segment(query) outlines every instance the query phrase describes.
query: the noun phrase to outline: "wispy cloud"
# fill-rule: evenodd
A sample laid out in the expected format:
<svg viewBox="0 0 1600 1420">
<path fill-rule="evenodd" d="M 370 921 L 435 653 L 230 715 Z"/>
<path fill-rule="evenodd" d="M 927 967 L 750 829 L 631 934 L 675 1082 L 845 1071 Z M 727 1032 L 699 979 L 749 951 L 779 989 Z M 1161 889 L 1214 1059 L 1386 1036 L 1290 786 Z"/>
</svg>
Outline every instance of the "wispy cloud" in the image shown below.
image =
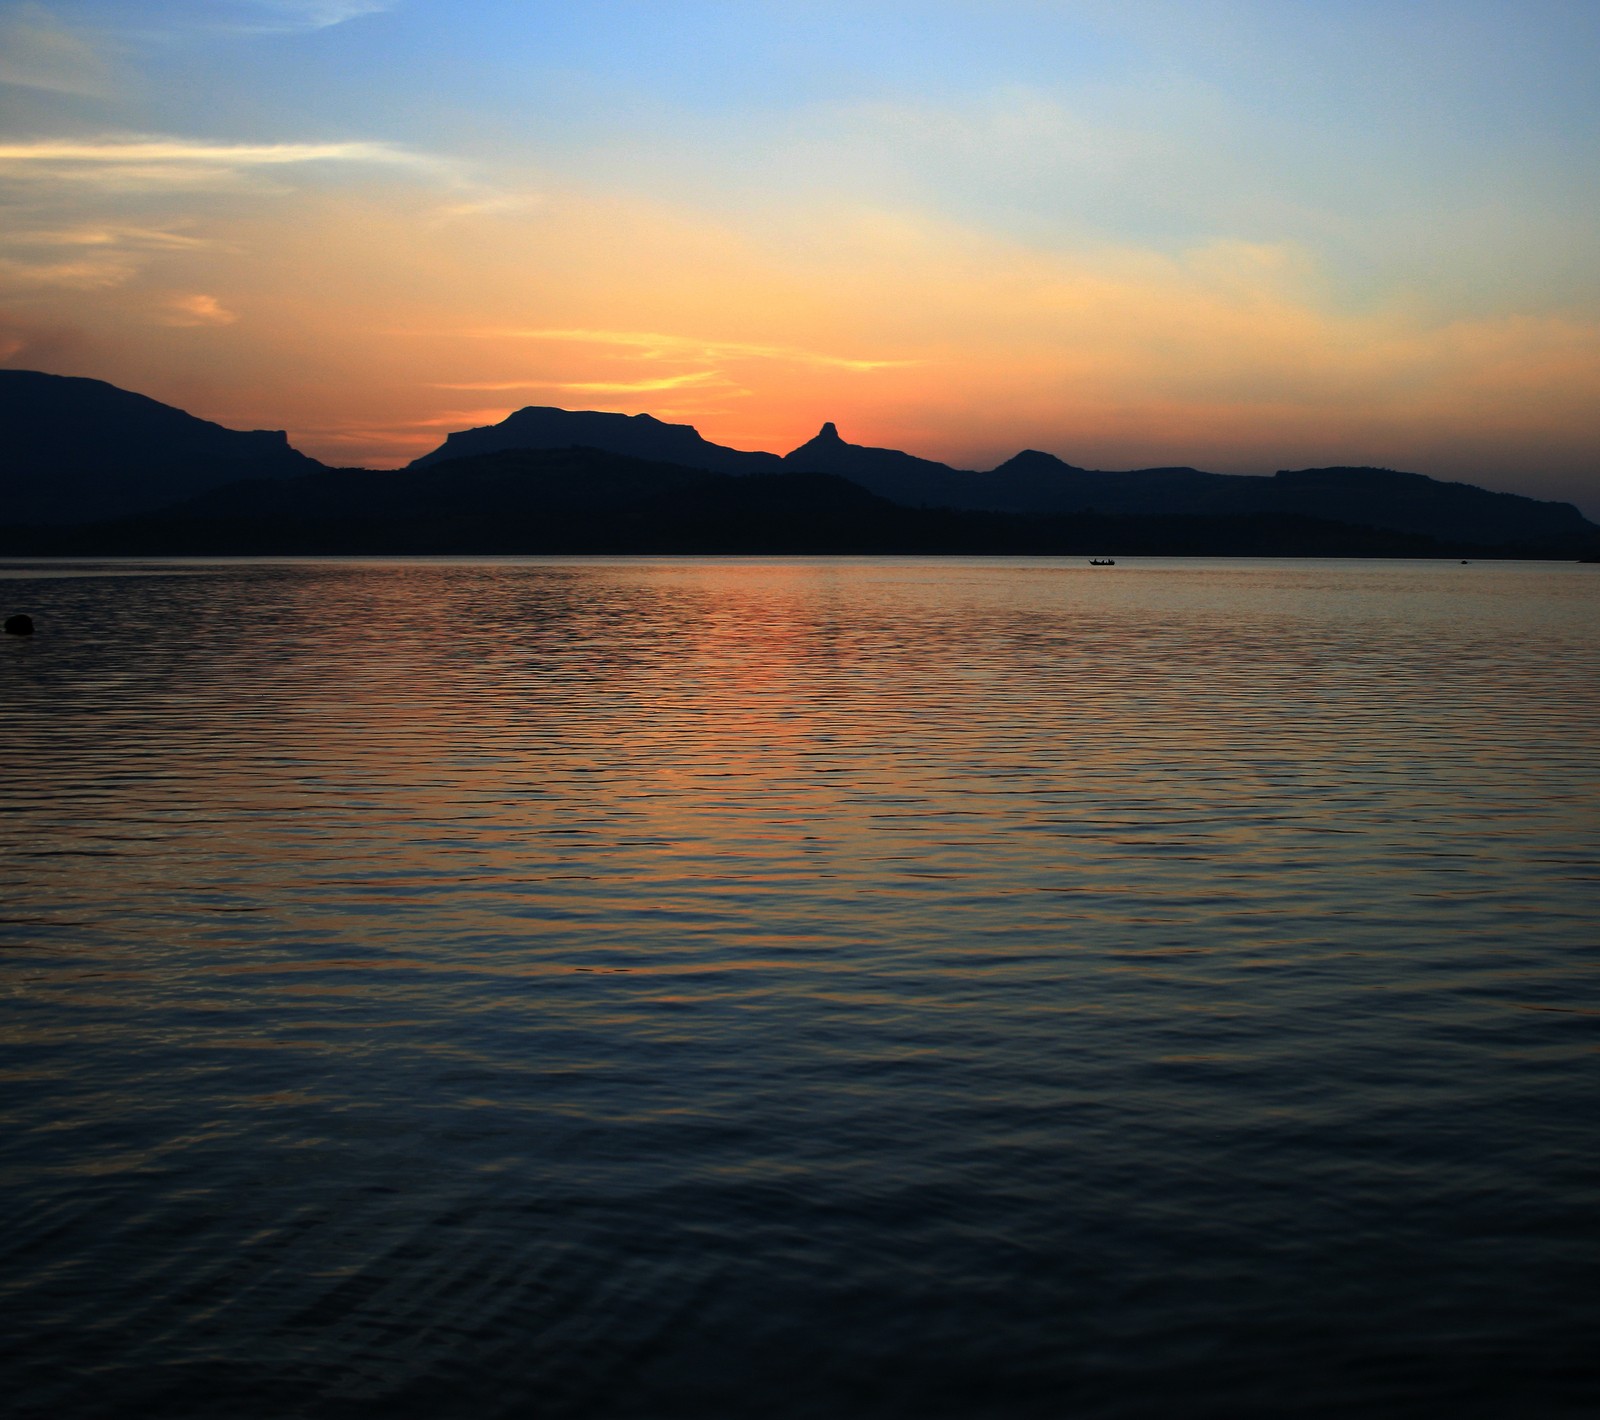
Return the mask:
<svg viewBox="0 0 1600 1420">
<path fill-rule="evenodd" d="M 216 327 L 234 324 L 238 319 L 237 314 L 223 307 L 215 296 L 205 294 L 195 294 L 173 298 L 168 304 L 161 319 L 161 324 L 181 328 Z"/>
<path fill-rule="evenodd" d="M 108 223 L 88 223 L 65 227 L 15 228 L 0 235 L 0 291 L 105 291 L 129 282 L 154 259 L 187 254 L 201 250 L 229 250 L 211 240 L 166 228 Z"/>
<path fill-rule="evenodd" d="M 256 0 L 257 7 L 282 16 L 285 22 L 313 29 L 328 28 L 353 19 L 384 12 L 392 8 L 391 0 Z"/>
<path fill-rule="evenodd" d="M 192 164 L 227 168 L 270 167 L 317 162 L 349 162 L 411 165 L 426 164 L 431 161 L 385 143 L 362 141 L 309 143 L 228 144 L 153 136 L 109 136 L 92 139 L 41 139 L 0 144 L 0 165 L 16 168 L 32 164 L 82 164 L 89 166 Z"/>
<path fill-rule="evenodd" d="M 95 44 L 83 35 L 64 26 L 40 4 L 24 4 L 0 20 L 0 84 L 45 92 L 92 98 L 103 98 L 111 89 L 111 69 Z"/>
<path fill-rule="evenodd" d="M 465 218 L 503 216 L 522 213 L 538 208 L 545 200 L 542 194 L 521 192 L 490 193 L 442 205 L 435 210 L 434 217 L 438 220 L 446 221 Z"/>
<path fill-rule="evenodd" d="M 94 224 L 69 228 L 14 231 L 0 243 L 15 248 L 113 248 L 146 251 L 189 251 L 214 246 L 208 239 L 162 228 Z"/>
<path fill-rule="evenodd" d="M 124 193 L 229 189 L 275 174 L 322 165 L 378 166 L 440 175 L 444 167 L 438 161 L 385 143 L 359 140 L 316 143 L 219 143 L 179 138 L 138 135 L 114 135 L 87 139 L 55 138 L 0 142 L 0 180 L 43 186 Z"/>
<path fill-rule="evenodd" d="M 168 21 L 191 25 L 203 31 L 266 36 L 324 30 L 352 20 L 385 12 L 393 8 L 392 0 L 234 0 L 230 3 L 212 4 L 203 12 L 203 20 L 192 17 L 192 7 L 186 7 Z"/>
<path fill-rule="evenodd" d="M 26 316 L 0 309 L 0 365 L 45 368 L 83 358 L 85 351 L 92 347 L 92 342 L 81 329 L 68 322 L 46 317 L 42 320 L 35 314 Z"/>
<path fill-rule="evenodd" d="M 643 381 L 618 382 L 604 381 L 568 381 L 530 380 L 486 383 L 454 383 L 436 384 L 430 387 L 456 391 L 503 392 L 526 390 L 549 390 L 590 393 L 640 393 L 709 385 L 731 386 L 731 382 L 718 370 L 707 370 Z"/>
<path fill-rule="evenodd" d="M 628 350 L 643 358 L 763 359 L 789 362 L 820 368 L 866 371 L 912 365 L 914 361 L 846 357 L 789 346 L 712 340 L 650 332 L 579 329 L 498 329 L 466 331 L 470 337 L 490 339 L 520 339 L 589 344 Z"/>
<path fill-rule="evenodd" d="M 0 290 L 20 292 L 50 288 L 66 291 L 102 291 L 121 284 L 128 279 L 135 267 L 124 259 L 100 257 L 74 260 L 30 261 L 0 255 Z"/>
<path fill-rule="evenodd" d="M 497 423 L 505 419 L 511 411 L 509 407 L 499 406 L 491 408 L 468 411 L 452 411 L 427 419 L 407 421 L 398 427 L 428 430 L 446 429 L 451 430 Z"/>
</svg>

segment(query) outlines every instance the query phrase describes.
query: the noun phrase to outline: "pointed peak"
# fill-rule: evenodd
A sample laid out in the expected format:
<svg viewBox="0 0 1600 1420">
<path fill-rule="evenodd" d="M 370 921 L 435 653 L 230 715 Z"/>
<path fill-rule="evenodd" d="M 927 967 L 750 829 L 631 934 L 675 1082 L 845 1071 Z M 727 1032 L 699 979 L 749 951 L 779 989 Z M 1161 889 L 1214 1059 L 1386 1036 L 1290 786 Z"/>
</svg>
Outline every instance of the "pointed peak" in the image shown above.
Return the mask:
<svg viewBox="0 0 1600 1420">
<path fill-rule="evenodd" d="M 832 460 L 846 456 L 855 450 L 855 446 L 848 444 L 840 437 L 835 422 L 829 421 L 823 424 L 818 434 L 808 441 L 784 456 L 788 460 L 793 460 L 798 456 L 808 460 L 823 459 Z"/>
</svg>

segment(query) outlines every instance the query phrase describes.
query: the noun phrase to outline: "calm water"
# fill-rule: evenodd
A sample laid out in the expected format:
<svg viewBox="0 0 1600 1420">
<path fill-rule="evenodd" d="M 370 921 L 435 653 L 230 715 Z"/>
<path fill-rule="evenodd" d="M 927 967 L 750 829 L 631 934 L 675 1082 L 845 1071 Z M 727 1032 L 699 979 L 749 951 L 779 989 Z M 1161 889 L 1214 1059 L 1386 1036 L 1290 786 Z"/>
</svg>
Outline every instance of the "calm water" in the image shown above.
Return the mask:
<svg viewBox="0 0 1600 1420">
<path fill-rule="evenodd" d="M 679 561 L 0 565 L 0 612 L 31 611 L 40 634 L 0 642 L 4 769 L 0 782 L 0 1386 L 23 1416 L 428 1417 L 1578 1415 L 1600 1405 L 1600 952 L 1600 567 L 1450 563 Z"/>
</svg>

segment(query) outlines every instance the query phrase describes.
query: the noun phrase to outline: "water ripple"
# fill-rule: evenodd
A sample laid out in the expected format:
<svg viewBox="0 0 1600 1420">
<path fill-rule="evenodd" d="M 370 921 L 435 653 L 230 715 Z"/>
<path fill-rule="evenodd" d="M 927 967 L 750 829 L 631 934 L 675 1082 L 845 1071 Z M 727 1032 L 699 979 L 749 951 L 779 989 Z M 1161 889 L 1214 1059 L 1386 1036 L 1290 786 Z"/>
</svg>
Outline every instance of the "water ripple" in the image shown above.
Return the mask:
<svg viewBox="0 0 1600 1420">
<path fill-rule="evenodd" d="M 23 1416 L 1033 1416 L 1593 1413 L 1599 1153 L 1589 1118 L 1600 1081 L 1595 913 L 1600 644 L 1592 567 L 1131 561 L 1109 573 L 1056 561 L 574 561 L 0 564 L 0 594 L 40 628 L 0 646 L 7 761 L 0 810 L 7 889 L 0 913 L 0 1176 L 10 1208 L 0 1247 L 0 1372 Z"/>
</svg>

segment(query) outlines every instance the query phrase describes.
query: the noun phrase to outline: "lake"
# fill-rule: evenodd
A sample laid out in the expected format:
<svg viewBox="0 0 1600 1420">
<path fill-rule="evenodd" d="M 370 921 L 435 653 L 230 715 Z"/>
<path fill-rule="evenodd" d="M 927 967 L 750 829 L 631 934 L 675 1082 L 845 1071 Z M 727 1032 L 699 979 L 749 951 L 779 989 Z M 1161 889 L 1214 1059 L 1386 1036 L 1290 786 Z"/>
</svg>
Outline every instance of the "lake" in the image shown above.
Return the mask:
<svg viewBox="0 0 1600 1420">
<path fill-rule="evenodd" d="M 0 642 L 5 771 L 0 780 L 0 1379 L 14 1414 L 45 1417 L 1013 1417 L 1594 1414 L 1600 1309 L 1600 567 L 1533 563 L 800 559 L 0 563 L 0 613 L 31 612 L 38 634 Z"/>
</svg>

